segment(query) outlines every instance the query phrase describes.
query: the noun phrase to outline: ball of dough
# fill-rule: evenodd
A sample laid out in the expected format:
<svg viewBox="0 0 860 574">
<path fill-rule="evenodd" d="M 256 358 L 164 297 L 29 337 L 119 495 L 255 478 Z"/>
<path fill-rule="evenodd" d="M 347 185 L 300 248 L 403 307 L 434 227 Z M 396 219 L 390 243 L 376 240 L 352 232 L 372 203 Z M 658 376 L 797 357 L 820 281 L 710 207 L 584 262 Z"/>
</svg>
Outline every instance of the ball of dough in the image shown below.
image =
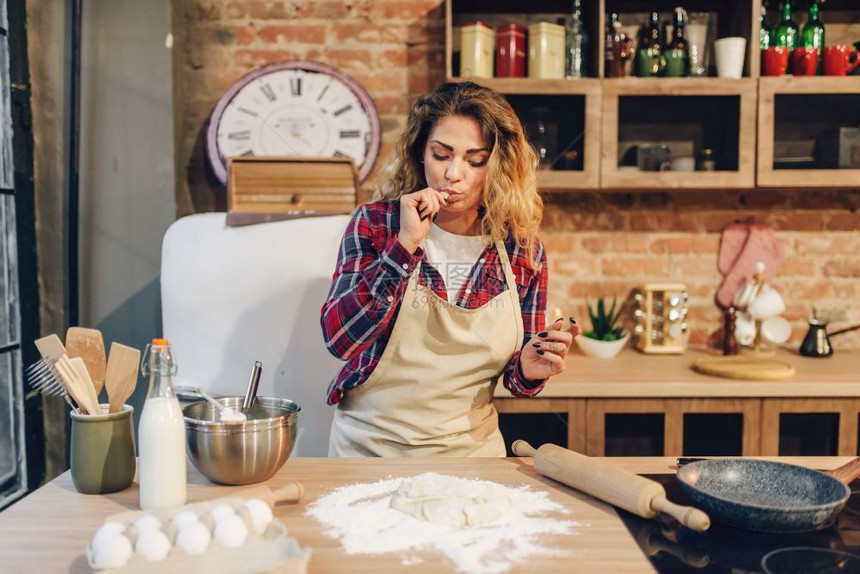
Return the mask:
<svg viewBox="0 0 860 574">
<path fill-rule="evenodd" d="M 136 520 L 134 524 L 140 534 L 148 530 L 161 528 L 161 523 L 159 519 L 154 516 L 150 515 L 144 515 Z"/>
<path fill-rule="evenodd" d="M 94 553 L 104 540 L 111 537 L 116 534 L 123 534 L 125 530 L 125 526 L 121 523 L 117 522 L 105 522 L 96 532 L 91 540 L 90 545 L 91 549 Z"/>
<path fill-rule="evenodd" d="M 244 522 L 237 515 L 233 514 L 224 517 L 216 523 L 214 538 L 222 545 L 229 548 L 234 548 L 243 545 L 248 535 L 248 530 Z"/>
<path fill-rule="evenodd" d="M 180 529 L 176 539 L 176 546 L 189 554 L 194 555 L 203 553 L 209 546 L 211 539 L 210 532 L 202 522 L 195 521 L 186 524 Z"/>
<path fill-rule="evenodd" d="M 173 524 L 179 531 L 185 526 L 192 523 L 198 522 L 198 515 L 194 512 L 189 510 L 185 510 L 173 517 Z"/>
<path fill-rule="evenodd" d="M 235 516 L 235 509 L 231 506 L 227 504 L 219 504 L 213 508 L 210 512 L 212 517 L 216 523 L 221 521 L 224 517 L 229 516 Z"/>
<path fill-rule="evenodd" d="M 273 514 L 271 509 L 266 503 L 259 499 L 249 499 L 244 504 L 240 512 L 246 519 L 246 521 L 253 531 L 258 534 L 262 534 L 273 518 Z"/>
<path fill-rule="evenodd" d="M 148 529 L 141 532 L 135 544 L 135 552 L 142 555 L 149 561 L 158 561 L 164 559 L 170 550 L 171 546 L 170 542 L 166 535 L 159 529 Z"/>
<path fill-rule="evenodd" d="M 101 536 L 100 541 L 97 547 L 91 546 L 92 551 L 93 567 L 98 570 L 107 569 L 123 568 L 128 562 L 132 554 L 132 546 L 130 541 L 124 534 L 117 532 L 110 532 Z"/>
</svg>

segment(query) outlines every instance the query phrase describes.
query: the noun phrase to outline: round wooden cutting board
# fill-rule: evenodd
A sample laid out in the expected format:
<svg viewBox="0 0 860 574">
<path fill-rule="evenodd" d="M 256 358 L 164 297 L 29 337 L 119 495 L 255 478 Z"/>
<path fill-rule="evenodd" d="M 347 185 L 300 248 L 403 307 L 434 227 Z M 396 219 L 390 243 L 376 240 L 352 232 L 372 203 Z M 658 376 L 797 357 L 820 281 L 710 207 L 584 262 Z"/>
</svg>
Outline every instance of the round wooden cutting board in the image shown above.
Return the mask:
<svg viewBox="0 0 860 574">
<path fill-rule="evenodd" d="M 794 376 L 795 368 L 786 362 L 774 359 L 743 356 L 720 356 L 699 359 L 694 362 L 691 368 L 696 371 L 708 375 L 735 379 L 754 380 L 779 380 Z"/>
</svg>

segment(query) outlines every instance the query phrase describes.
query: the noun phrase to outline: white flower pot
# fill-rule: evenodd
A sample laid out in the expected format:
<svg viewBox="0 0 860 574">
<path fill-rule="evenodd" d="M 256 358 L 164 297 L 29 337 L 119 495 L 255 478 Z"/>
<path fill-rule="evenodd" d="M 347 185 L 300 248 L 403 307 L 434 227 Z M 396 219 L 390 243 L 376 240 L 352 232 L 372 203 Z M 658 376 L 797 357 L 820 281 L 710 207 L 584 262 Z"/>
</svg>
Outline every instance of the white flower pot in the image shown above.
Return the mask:
<svg viewBox="0 0 860 574">
<path fill-rule="evenodd" d="M 623 337 L 614 341 L 605 341 L 589 338 L 584 335 L 576 336 L 575 341 L 582 352 L 588 356 L 600 359 L 609 359 L 615 357 L 626 345 L 630 337 L 629 333 L 625 333 Z"/>
</svg>

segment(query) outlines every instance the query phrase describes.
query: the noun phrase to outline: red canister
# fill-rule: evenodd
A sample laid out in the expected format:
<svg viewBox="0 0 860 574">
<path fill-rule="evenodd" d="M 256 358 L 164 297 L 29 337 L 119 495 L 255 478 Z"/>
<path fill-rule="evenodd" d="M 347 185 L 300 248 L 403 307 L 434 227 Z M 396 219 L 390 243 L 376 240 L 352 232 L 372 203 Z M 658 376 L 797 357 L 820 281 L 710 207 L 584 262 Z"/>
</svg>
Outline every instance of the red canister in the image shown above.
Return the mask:
<svg viewBox="0 0 860 574">
<path fill-rule="evenodd" d="M 522 26 L 515 24 L 508 24 L 497 27 L 496 32 L 496 77 L 525 77 L 526 49 L 526 29 Z"/>
</svg>

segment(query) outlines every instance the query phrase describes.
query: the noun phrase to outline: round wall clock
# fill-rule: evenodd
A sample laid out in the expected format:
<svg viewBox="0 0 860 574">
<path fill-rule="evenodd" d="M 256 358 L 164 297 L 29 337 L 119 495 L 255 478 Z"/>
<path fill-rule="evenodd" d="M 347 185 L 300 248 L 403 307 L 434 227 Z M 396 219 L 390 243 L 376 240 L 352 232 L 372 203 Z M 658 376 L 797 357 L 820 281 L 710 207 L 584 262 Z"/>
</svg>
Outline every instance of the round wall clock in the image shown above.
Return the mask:
<svg viewBox="0 0 860 574">
<path fill-rule="evenodd" d="M 310 61 L 285 61 L 264 66 L 242 77 L 223 94 L 211 116 L 207 132 L 207 156 L 217 178 L 226 186 L 227 176 L 227 158 L 233 156 L 352 157 L 357 168 L 359 179 L 363 181 L 370 172 L 378 155 L 381 141 L 381 127 L 378 113 L 369 95 L 357 82 L 345 73 L 330 66 Z"/>
</svg>

